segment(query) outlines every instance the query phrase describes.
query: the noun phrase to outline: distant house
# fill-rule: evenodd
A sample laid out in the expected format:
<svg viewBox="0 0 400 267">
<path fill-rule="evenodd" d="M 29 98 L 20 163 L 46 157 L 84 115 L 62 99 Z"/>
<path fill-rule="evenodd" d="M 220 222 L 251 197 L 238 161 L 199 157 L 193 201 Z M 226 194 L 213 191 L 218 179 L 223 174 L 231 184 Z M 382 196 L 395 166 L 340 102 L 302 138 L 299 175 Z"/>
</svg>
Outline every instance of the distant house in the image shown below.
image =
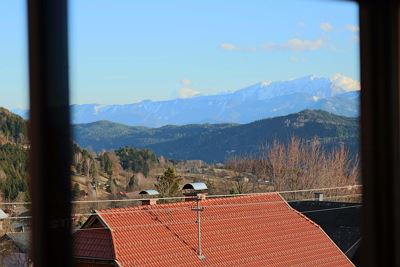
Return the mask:
<svg viewBox="0 0 400 267">
<path fill-rule="evenodd" d="M 0 239 L 0 248 L 1 252 L 0 257 L 0 266 L 5 267 L 29 267 L 33 265 L 29 258 L 30 236 L 29 232 L 17 232 L 15 233 L 8 233 L 3 235 Z"/>
<path fill-rule="evenodd" d="M 201 213 L 201 246 L 204 258 L 198 256 L 198 244 L 197 211 L 192 210 L 196 202 L 184 202 L 102 210 L 88 219 L 81 229 L 77 230 L 73 235 L 74 257 L 78 267 L 113 266 L 227 266 L 231 267 L 235 266 L 326 266 L 355 266 L 319 226 L 289 206 L 278 193 L 207 199 L 199 202 L 204 209 Z"/>
<path fill-rule="evenodd" d="M 14 220 L 10 225 L 10 231 L 15 232 L 24 232 L 28 231 L 29 232 L 31 228 L 31 219 L 30 219 L 32 215 L 30 210 L 28 210 L 17 215 L 21 218 L 17 220 Z"/>
</svg>

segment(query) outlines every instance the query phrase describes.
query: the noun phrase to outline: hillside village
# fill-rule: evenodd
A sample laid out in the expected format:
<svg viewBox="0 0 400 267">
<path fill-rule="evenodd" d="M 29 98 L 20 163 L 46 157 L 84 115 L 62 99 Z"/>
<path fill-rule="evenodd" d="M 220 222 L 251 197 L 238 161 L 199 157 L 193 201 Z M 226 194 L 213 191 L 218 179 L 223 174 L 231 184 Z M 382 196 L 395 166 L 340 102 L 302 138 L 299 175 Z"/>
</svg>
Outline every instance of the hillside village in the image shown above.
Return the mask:
<svg viewBox="0 0 400 267">
<path fill-rule="evenodd" d="M 142 147 L 123 146 L 110 150 L 93 151 L 83 148 L 77 142 L 72 142 L 71 185 L 73 201 L 73 224 L 76 229 L 86 225 L 92 214 L 98 210 L 140 206 L 142 202 L 134 200 L 144 198 L 140 193 L 144 190 L 157 190 L 161 197 L 183 197 L 181 188 L 186 184 L 201 182 L 206 185 L 208 195 L 233 195 L 319 188 L 339 187 L 337 190 L 324 192 L 324 199 L 330 202 L 323 208 L 330 208 L 331 203 L 357 203 L 361 202 L 360 188 L 349 188 L 345 186 L 357 184 L 360 178 L 357 155 L 348 148 L 354 146 L 353 139 L 356 132 L 343 125 L 352 125 L 343 117 L 335 118 L 335 123 L 323 120 L 328 114 L 316 112 L 307 111 L 298 117 L 278 118 L 282 126 L 291 129 L 308 129 L 305 125 L 309 123 L 315 126 L 319 123 L 318 133 L 325 134 L 325 138 L 317 138 L 317 132 L 303 131 L 299 138 L 286 132 L 280 139 L 273 139 L 269 144 L 260 143 L 256 153 L 252 149 L 247 153 L 230 153 L 222 162 L 212 162 L 194 158 L 190 159 L 169 158 L 150 149 Z M 0 232 L 5 235 L 0 241 L 0 246 L 12 244 L 17 240 L 28 240 L 30 221 L 28 183 L 28 158 L 29 146 L 26 121 L 5 109 L 0 109 L 0 186 L 2 202 L 25 203 L 16 205 L 8 204 L 2 205 L 3 219 L 0 215 Z M 314 199 L 316 191 L 309 191 L 280 194 L 287 201 L 302 201 Z M 350 226 L 352 239 L 343 245 L 347 249 L 353 244 L 359 230 L 359 226 Z M 331 139 L 335 131 L 339 131 L 344 145 L 334 146 L 330 145 L 338 140 Z M 333 239 L 343 240 L 342 234 L 338 233 L 335 227 L 327 226 Z M 241 136 L 239 127 L 233 130 Z M 15 217 L 23 219 L 5 219 L 9 217 Z M 262 125 L 261 121 L 253 125 Z M 24 249 L 16 249 L 22 253 Z M 243 127 L 244 134 L 247 129 Z"/>
<path fill-rule="evenodd" d="M 253 149 L 241 153 L 228 154 L 223 162 L 209 162 L 195 158 L 186 159 L 170 158 L 146 148 L 124 146 L 113 149 L 95 152 L 82 148 L 79 144 L 74 142 L 72 149 L 73 154 L 71 168 L 73 196 L 74 200 L 83 200 L 137 198 L 141 190 L 155 188 L 158 178 L 162 176 L 167 168 L 172 168 L 181 180 L 181 184 L 199 181 L 208 184 L 211 194 L 223 194 L 277 191 L 288 190 L 292 187 L 311 188 L 317 185 L 329 186 L 351 184 L 359 179 L 357 170 L 358 158 L 349 148 L 354 148 L 354 140 L 357 131 L 347 127 L 352 124 L 343 117 L 336 116 L 335 120 L 325 112 L 313 112 L 300 113 L 297 118 L 293 115 L 286 117 L 278 118 L 283 129 L 296 118 L 290 129 L 294 129 L 292 134 L 301 129 L 300 138 L 291 137 L 290 132 L 284 132 L 279 139 L 273 139 L 267 144 L 269 133 L 265 130 L 266 142 L 258 141 L 257 155 Z M 27 156 L 29 147 L 26 122 L 21 117 L 1 108 L 0 119 L 0 186 L 2 199 L 8 201 L 29 201 L 27 171 L 28 167 Z M 309 164 L 317 175 L 316 166 L 322 162 L 289 162 L 289 153 L 295 153 L 308 155 L 310 148 L 316 156 L 325 163 L 331 161 L 338 156 L 342 162 L 330 162 L 338 168 L 338 163 L 342 168 L 341 177 L 325 179 L 322 174 L 327 170 L 320 170 L 319 178 L 307 178 L 308 182 L 302 184 L 291 181 L 280 181 L 271 179 L 277 173 L 270 173 L 274 169 L 283 171 L 282 166 L 271 166 L 275 151 L 285 149 L 286 158 L 280 158 L 281 164 Z M 340 147 L 332 147 L 329 142 L 333 143 L 337 141 L 332 137 L 340 133 L 344 145 Z M 266 125 L 275 125 L 271 130 L 278 132 L 279 123 L 268 120 Z M 240 135 L 249 131 L 244 126 L 243 130 L 235 128 L 235 132 Z M 169 135 L 170 139 L 177 135 L 178 129 L 174 129 L 175 133 Z M 296 179 L 304 179 L 299 172 Z M 318 135 L 325 135 L 325 138 L 317 138 Z M 306 128 L 304 124 L 310 124 L 310 128 Z M 186 146 L 189 151 L 193 146 Z M 314 125 L 314 131 L 309 130 Z M 261 125 L 261 121 L 255 124 Z M 158 139 L 163 138 L 159 135 Z"/>
<path fill-rule="evenodd" d="M 309 111 L 280 118 L 275 121 L 268 120 L 266 126 L 262 126 L 259 131 L 247 127 L 237 128 L 227 133 L 219 133 L 228 136 L 239 135 L 236 140 L 255 140 L 251 146 L 244 144 L 236 144 L 236 146 L 251 147 L 251 149 L 226 155 L 224 159 L 218 162 L 201 160 L 192 155 L 188 158 L 180 157 L 176 158 L 167 156 L 147 148 L 135 147 L 122 143 L 120 147 L 94 152 L 81 147 L 78 143 L 73 143 L 71 172 L 75 199 L 109 199 L 130 196 L 135 196 L 135 192 L 154 186 L 158 177 L 169 167 L 174 168 L 177 174 L 185 182 L 202 181 L 210 184 L 214 191 L 219 194 L 238 191 L 242 194 L 246 191 L 269 191 L 274 189 L 273 181 L 268 176 L 267 169 L 256 166 L 268 162 L 268 151 L 273 151 L 272 146 L 277 149 L 282 145 L 293 144 L 292 148 L 301 154 L 300 149 L 309 149 L 307 143 L 318 149 L 320 154 L 327 156 L 331 153 L 341 154 L 344 161 L 342 165 L 346 168 L 357 165 L 357 157 L 354 151 L 357 145 L 354 141 L 357 134 L 357 126 L 353 124 L 353 120 L 338 116 L 334 117 L 325 112 L 317 112 Z M 29 200 L 29 196 L 23 193 L 27 191 L 27 157 L 29 146 L 26 121 L 5 109 L 1 109 L 0 118 L 0 155 L 2 159 L 0 163 L 0 175 L 2 196 L 3 200 Z M 242 177 L 244 181 L 257 184 L 257 188 L 247 189 L 235 188 L 234 177 Z M 175 128 L 173 133 L 167 133 L 164 138 L 159 134 L 154 135 L 156 139 L 168 138 L 167 143 L 174 139 L 179 145 L 179 128 Z M 194 144 L 180 147 L 186 147 L 189 152 L 196 144 L 192 140 L 197 136 L 185 133 L 186 142 Z M 265 132 L 264 138 L 240 138 L 251 131 L 260 133 Z M 99 131 L 92 131 L 92 139 L 104 140 Z M 270 132 L 279 133 L 279 128 L 292 130 L 285 131 L 273 138 Z M 214 143 L 207 144 L 203 143 L 198 145 L 211 149 L 215 148 Z M 82 133 L 77 132 L 78 140 L 82 140 Z M 217 126 L 210 133 L 221 131 Z M 333 145 L 340 142 L 335 137 L 340 139 L 343 146 Z M 357 179 L 357 174 L 353 173 L 351 179 Z M 259 121 L 253 124 L 261 126 L 263 122 Z M 206 140 L 216 137 L 212 134 Z M 91 147 L 88 143 L 83 142 L 86 146 Z M 273 125 L 273 129 L 267 129 Z M 87 128 L 86 133 L 91 129 Z"/>
</svg>

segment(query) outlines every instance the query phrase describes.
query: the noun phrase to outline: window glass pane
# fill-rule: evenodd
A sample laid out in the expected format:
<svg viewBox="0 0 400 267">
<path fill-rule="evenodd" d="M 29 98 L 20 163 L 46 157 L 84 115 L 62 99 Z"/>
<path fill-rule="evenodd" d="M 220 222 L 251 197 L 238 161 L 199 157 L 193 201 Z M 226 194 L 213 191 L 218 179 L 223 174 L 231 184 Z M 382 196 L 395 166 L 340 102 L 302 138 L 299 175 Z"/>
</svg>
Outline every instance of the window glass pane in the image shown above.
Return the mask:
<svg viewBox="0 0 400 267">
<path fill-rule="evenodd" d="M 83 266 L 98 256 L 102 247 L 120 244 L 120 248 L 99 258 L 102 263 L 117 262 L 128 266 L 133 262 L 145 266 L 152 263 L 172 266 L 205 260 L 205 264 L 215 265 L 224 259 L 237 267 L 250 262 L 257 266 L 275 264 L 289 266 L 297 262 L 312 266 L 331 261 L 333 254 L 346 265 L 350 260 L 357 264 L 360 235 L 361 183 L 359 156 L 359 99 L 360 91 L 358 6 L 353 3 L 338 1 L 155 1 L 71 0 L 70 5 L 70 45 L 72 124 L 74 136 L 72 179 L 74 202 L 74 257 Z M 311 221 L 320 226 L 330 238 L 320 231 L 316 235 L 322 243 L 318 244 L 311 238 L 304 238 L 311 224 L 301 227 L 302 223 Z M 92 251 L 85 249 L 102 236 L 104 243 Z M 309 257 L 304 249 L 321 252 Z M 198 193 L 207 193 L 205 199 L 196 197 Z M 264 244 L 265 251 L 253 244 Z M 293 255 L 291 263 L 284 255 Z M 169 249 L 167 243 L 178 250 Z"/>
<path fill-rule="evenodd" d="M 30 261 L 28 254 L 30 250 L 30 226 L 31 222 L 28 171 L 28 159 L 29 143 L 27 129 L 27 118 L 29 107 L 28 101 L 27 48 L 26 10 L 25 1 L 17 0 L 15 1 L 0 1 L 0 96 L 0 215 L 0 266 L 26 266 Z"/>
</svg>

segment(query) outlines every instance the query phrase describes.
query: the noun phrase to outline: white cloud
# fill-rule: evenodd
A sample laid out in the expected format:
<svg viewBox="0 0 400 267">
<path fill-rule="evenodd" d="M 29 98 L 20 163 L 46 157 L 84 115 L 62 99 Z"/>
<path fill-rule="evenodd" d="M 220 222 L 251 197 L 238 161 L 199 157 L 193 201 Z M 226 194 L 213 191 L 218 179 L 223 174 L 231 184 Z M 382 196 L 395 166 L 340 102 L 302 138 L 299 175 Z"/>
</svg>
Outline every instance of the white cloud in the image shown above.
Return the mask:
<svg viewBox="0 0 400 267">
<path fill-rule="evenodd" d="M 358 33 L 359 31 L 359 26 L 350 24 L 349 24 L 346 26 L 347 30 L 348 30 L 354 33 Z"/>
<path fill-rule="evenodd" d="M 321 22 L 320 27 L 321 29 L 326 32 L 332 32 L 334 28 L 330 23 L 326 22 L 322 23 Z"/>
<path fill-rule="evenodd" d="M 222 43 L 221 45 L 220 43 L 220 48 L 227 51 L 248 51 L 252 52 L 256 51 L 256 48 L 254 47 L 244 47 L 235 45 L 231 43 Z"/>
<path fill-rule="evenodd" d="M 183 87 L 179 90 L 178 94 L 180 98 L 189 98 L 200 94 L 200 92 L 194 89 L 190 88 L 191 81 L 188 79 L 183 79 L 182 82 Z"/>
<path fill-rule="evenodd" d="M 322 47 L 324 42 L 323 41 L 322 39 L 310 40 L 306 40 L 295 38 L 288 40 L 288 41 L 286 45 L 289 49 L 296 51 L 311 51 L 316 50 Z"/>
<path fill-rule="evenodd" d="M 264 50 L 271 51 L 282 50 L 303 51 L 313 51 L 319 49 L 324 45 L 324 41 L 322 39 L 310 40 L 295 38 L 289 40 L 285 43 L 278 44 L 272 43 L 265 43 L 261 46 Z"/>
<path fill-rule="evenodd" d="M 360 82 L 344 75 L 339 73 L 337 73 L 331 77 L 331 80 L 334 85 L 338 87 L 346 89 L 348 91 L 354 91 L 359 90 L 361 89 Z"/>
<path fill-rule="evenodd" d="M 188 98 L 193 97 L 200 94 L 201 93 L 193 89 L 189 88 L 181 88 L 179 91 L 179 97 L 182 98 Z"/>
<path fill-rule="evenodd" d="M 227 43 L 223 43 L 219 46 L 224 50 L 231 51 L 239 50 L 238 47 L 233 44 Z"/>
</svg>

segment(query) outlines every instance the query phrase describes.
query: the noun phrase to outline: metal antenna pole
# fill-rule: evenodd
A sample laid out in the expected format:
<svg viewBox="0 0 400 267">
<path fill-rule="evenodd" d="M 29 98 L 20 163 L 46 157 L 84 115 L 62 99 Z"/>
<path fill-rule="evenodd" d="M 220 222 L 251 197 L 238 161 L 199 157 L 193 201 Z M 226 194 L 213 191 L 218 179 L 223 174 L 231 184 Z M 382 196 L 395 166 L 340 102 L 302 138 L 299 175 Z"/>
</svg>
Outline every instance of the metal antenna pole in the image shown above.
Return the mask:
<svg viewBox="0 0 400 267">
<path fill-rule="evenodd" d="M 204 257 L 202 254 L 201 243 L 201 219 L 200 212 L 201 212 L 199 204 L 200 202 L 198 197 L 197 199 L 197 216 L 198 232 L 198 254 L 199 258 Z"/>
<path fill-rule="evenodd" d="M 201 242 L 201 218 L 200 213 L 205 209 L 202 207 L 200 207 L 200 203 L 201 197 L 202 196 L 198 195 L 196 200 L 197 202 L 197 206 L 196 208 L 192 208 L 192 210 L 197 211 L 197 216 L 198 234 L 198 255 L 199 259 L 205 259 L 205 257 L 202 253 Z"/>
</svg>

